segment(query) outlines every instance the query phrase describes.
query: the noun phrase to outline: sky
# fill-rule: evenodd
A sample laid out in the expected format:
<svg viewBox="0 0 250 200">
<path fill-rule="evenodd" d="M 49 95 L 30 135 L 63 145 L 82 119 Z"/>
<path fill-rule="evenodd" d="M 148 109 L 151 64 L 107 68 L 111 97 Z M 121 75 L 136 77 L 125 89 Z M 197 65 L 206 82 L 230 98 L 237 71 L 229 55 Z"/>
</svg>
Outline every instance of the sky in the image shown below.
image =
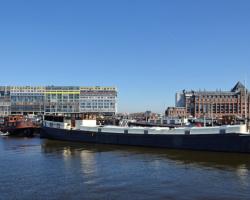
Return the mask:
<svg viewBox="0 0 250 200">
<path fill-rule="evenodd" d="M 250 0 L 244 0 L 121 0 L 21 0 L 0 0 L 0 85 L 69 85 L 92 86 L 116 86 L 118 90 L 118 112 L 137 112 L 149 110 L 163 113 L 168 106 L 175 106 L 175 93 L 184 89 L 189 90 L 214 90 L 218 89 L 229 90 L 239 81 L 250 83 Z"/>
</svg>

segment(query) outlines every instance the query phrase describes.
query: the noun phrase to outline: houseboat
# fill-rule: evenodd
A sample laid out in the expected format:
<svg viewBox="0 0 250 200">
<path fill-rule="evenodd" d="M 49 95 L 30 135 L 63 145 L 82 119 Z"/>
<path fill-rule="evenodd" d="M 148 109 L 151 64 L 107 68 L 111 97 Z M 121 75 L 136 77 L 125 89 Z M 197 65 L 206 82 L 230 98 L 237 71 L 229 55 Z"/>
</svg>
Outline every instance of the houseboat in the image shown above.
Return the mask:
<svg viewBox="0 0 250 200">
<path fill-rule="evenodd" d="M 247 129 L 246 125 L 231 125 L 207 127 L 133 127 L 107 126 L 97 125 L 96 119 L 86 119 L 74 118 L 74 119 L 61 116 L 45 116 L 44 119 L 41 133 L 41 137 L 58 140 L 107 144 L 140 146 L 179 149 L 199 150 L 210 151 L 231 152 L 250 153 L 250 135 Z"/>
</svg>

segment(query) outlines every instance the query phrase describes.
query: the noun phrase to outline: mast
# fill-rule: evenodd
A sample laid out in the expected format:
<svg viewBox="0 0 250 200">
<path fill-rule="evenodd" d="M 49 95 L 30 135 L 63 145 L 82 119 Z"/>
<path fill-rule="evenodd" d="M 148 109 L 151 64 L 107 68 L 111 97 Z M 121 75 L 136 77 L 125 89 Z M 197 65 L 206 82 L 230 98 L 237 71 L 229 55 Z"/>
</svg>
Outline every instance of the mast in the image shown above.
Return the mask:
<svg viewBox="0 0 250 200">
<path fill-rule="evenodd" d="M 244 84 L 245 86 L 244 91 L 245 95 L 244 93 L 245 99 L 245 124 L 247 124 L 247 96 L 246 83 L 246 79 L 245 77 Z"/>
<path fill-rule="evenodd" d="M 246 85 L 245 83 L 245 94 L 246 98 L 245 96 L 246 102 L 245 101 L 246 105 L 245 103 L 246 113 L 246 119 L 247 127 L 247 131 L 249 131 L 249 126 L 250 114 L 250 110 L 249 97 Z M 248 106 L 248 110 L 247 108 Z M 247 113 L 248 111 L 248 115 Z"/>
<path fill-rule="evenodd" d="M 248 119 L 247 114 L 247 95 L 246 82 L 246 78 L 245 78 L 244 82 L 245 88 L 244 86 L 244 91 L 245 95 L 244 93 L 245 97 L 245 123 L 247 127 L 248 130 L 248 121 L 247 117 Z"/>
<path fill-rule="evenodd" d="M 211 108 L 211 120 L 212 120 L 211 124 L 213 127 L 213 103 L 212 101 Z"/>
</svg>

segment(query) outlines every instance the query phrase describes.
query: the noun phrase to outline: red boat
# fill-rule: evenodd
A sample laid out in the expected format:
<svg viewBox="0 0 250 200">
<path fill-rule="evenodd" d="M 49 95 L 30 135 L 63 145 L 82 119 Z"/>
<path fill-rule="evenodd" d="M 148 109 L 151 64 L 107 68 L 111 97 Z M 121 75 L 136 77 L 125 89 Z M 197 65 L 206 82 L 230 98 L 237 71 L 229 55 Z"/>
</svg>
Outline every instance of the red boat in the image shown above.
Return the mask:
<svg viewBox="0 0 250 200">
<path fill-rule="evenodd" d="M 8 133 L 9 135 L 18 136 L 25 136 L 29 137 L 33 136 L 36 131 L 37 133 L 40 128 L 40 126 L 39 125 L 32 121 L 33 120 L 25 117 L 26 116 L 20 115 L 11 115 L 9 116 L 4 118 L 4 122 L 1 128 L 0 127 L 0 131 L 4 133 Z"/>
</svg>

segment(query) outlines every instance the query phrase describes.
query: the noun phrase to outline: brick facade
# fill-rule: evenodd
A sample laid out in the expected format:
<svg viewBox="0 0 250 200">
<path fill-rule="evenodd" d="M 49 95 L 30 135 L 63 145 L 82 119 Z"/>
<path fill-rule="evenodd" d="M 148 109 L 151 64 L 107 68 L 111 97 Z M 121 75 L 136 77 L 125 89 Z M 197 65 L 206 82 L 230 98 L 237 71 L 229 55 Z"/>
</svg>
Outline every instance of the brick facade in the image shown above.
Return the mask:
<svg viewBox="0 0 250 200">
<path fill-rule="evenodd" d="M 242 118 L 249 118 L 250 108 L 250 93 L 247 92 L 244 85 L 242 83 L 238 82 L 231 91 L 183 91 L 178 95 L 183 103 L 182 107 L 169 107 L 166 111 L 166 115 L 170 117 L 173 116 L 174 118 L 177 114 L 178 116 L 177 111 L 183 110 L 183 106 L 185 110 L 185 117 L 194 117 L 198 118 L 203 117 L 214 118 L 220 118 L 224 116 L 233 115 Z"/>
<path fill-rule="evenodd" d="M 165 115 L 169 117 L 174 117 L 174 118 L 178 117 L 179 118 L 186 117 L 187 113 L 186 115 L 186 108 L 184 107 L 168 107 L 166 111 L 165 110 Z"/>
</svg>

